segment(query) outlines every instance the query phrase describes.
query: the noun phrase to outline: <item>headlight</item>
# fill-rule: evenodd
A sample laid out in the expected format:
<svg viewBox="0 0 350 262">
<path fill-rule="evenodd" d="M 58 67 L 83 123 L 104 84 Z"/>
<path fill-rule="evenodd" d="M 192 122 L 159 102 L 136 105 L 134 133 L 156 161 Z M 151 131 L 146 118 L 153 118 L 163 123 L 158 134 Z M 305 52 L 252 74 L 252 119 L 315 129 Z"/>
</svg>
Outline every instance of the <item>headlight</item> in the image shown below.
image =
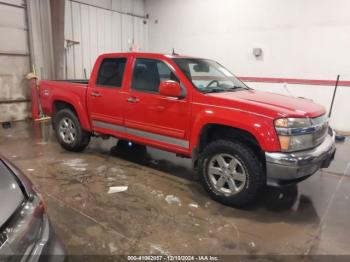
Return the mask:
<svg viewBox="0 0 350 262">
<path fill-rule="evenodd" d="M 310 119 L 308 118 L 283 118 L 275 120 L 275 128 L 278 135 L 281 148 L 282 151 L 287 152 L 298 151 L 307 149 L 311 148 L 315 146 L 315 140 L 313 134 L 315 130 Z"/>
<path fill-rule="evenodd" d="M 279 135 L 279 139 L 282 152 L 283 151 L 289 152 L 293 151 L 297 151 L 306 149 L 311 148 L 314 146 L 314 142 L 313 135 L 311 134 L 305 134 L 307 135 L 287 136 Z"/>
<path fill-rule="evenodd" d="M 281 118 L 276 120 L 275 121 L 275 127 L 284 128 L 301 128 L 310 127 L 311 125 L 311 120 L 308 118 Z"/>
</svg>

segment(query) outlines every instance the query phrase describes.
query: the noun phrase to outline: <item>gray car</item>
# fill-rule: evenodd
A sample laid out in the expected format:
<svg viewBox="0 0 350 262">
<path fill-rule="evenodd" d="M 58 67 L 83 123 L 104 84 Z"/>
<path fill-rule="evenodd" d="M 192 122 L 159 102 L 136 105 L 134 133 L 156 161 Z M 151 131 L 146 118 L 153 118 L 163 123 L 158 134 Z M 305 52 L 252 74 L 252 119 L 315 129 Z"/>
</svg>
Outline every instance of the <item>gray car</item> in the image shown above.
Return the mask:
<svg viewBox="0 0 350 262">
<path fill-rule="evenodd" d="M 6 159 L 0 155 L 0 261 L 63 261 L 65 258 L 65 250 L 55 234 L 50 224 L 45 208 L 45 204 L 40 194 L 35 191 L 32 184 L 26 176 L 16 167 Z"/>
</svg>

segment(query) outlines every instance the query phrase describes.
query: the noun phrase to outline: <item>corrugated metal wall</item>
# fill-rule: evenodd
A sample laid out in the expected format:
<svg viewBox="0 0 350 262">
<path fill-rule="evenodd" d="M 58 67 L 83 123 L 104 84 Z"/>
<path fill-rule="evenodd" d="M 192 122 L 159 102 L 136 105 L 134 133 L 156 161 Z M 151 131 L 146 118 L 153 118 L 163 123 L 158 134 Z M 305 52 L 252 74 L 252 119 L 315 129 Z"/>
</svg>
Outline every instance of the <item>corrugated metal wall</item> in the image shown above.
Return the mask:
<svg viewBox="0 0 350 262">
<path fill-rule="evenodd" d="M 33 64 L 37 73 L 40 78 L 51 78 L 53 73 L 52 60 L 52 48 L 50 14 L 50 2 L 47 0 L 0 0 L 0 101 L 0 122 L 23 120 L 29 116 L 30 108 L 30 92 L 25 77 L 31 70 Z"/>
<path fill-rule="evenodd" d="M 26 73 L 28 73 L 30 66 L 30 62 L 28 42 L 28 28 L 26 18 L 26 10 L 23 0 L 0 1 L 0 86 L 0 122 L 24 119 L 27 115 L 28 105 L 28 94 L 24 77 Z"/>
<path fill-rule="evenodd" d="M 66 0 L 65 13 L 65 36 L 66 44 L 65 49 L 66 65 L 65 72 L 68 79 L 76 79 L 89 78 L 94 63 L 98 55 L 108 52 L 113 52 L 130 51 L 133 44 L 143 51 L 147 50 L 148 34 L 148 26 L 144 17 L 144 0 L 106 0 L 102 1 L 84 0 L 76 1 Z"/>
<path fill-rule="evenodd" d="M 32 65 L 34 65 L 37 74 L 40 79 L 48 79 L 52 78 L 54 74 L 53 59 L 52 32 L 51 23 L 51 19 L 50 0 L 26 0 L 28 6 L 29 34 L 31 46 L 31 51 Z"/>
</svg>

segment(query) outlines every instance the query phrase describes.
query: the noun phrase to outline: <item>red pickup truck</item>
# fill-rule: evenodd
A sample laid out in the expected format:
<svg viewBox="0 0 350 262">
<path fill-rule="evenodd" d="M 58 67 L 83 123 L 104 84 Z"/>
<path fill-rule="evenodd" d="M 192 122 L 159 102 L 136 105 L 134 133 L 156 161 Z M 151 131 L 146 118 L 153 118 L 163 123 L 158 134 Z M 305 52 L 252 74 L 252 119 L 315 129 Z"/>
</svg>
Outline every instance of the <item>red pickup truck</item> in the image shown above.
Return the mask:
<svg viewBox="0 0 350 262">
<path fill-rule="evenodd" d="M 90 80 L 40 81 L 40 99 L 44 113 L 53 117 L 53 124 L 59 143 L 66 149 L 72 151 L 81 151 L 88 145 L 91 136 L 99 135 L 116 137 L 121 140 L 154 147 L 173 152 L 181 156 L 192 158 L 194 167 L 198 169 L 202 183 L 212 198 L 228 205 L 243 206 L 252 201 L 266 184 L 281 185 L 288 183 L 301 181 L 315 173 L 320 168 L 328 167 L 334 157 L 335 151 L 334 132 L 329 126 L 325 108 L 309 100 L 254 90 L 246 85 L 220 64 L 212 60 L 184 56 L 143 53 L 112 53 L 99 56 L 93 69 Z"/>
</svg>

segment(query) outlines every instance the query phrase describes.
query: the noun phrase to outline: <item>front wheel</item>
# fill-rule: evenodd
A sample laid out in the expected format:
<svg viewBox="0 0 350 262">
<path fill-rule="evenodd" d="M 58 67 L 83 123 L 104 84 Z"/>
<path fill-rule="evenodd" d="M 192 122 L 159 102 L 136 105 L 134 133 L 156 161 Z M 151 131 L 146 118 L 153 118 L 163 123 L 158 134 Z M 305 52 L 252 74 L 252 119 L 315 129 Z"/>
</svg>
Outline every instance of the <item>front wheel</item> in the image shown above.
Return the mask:
<svg viewBox="0 0 350 262">
<path fill-rule="evenodd" d="M 242 207 L 247 205 L 254 200 L 259 191 L 263 188 L 266 182 L 265 173 L 261 162 L 254 151 L 249 147 L 244 144 L 237 141 L 225 140 L 217 140 L 210 143 L 203 151 L 199 159 L 199 167 L 200 177 L 203 185 L 213 199 L 221 203 L 232 206 Z"/>
<path fill-rule="evenodd" d="M 91 134 L 87 132 L 82 129 L 79 121 L 75 113 L 68 109 L 65 109 L 58 111 L 54 118 L 54 125 L 57 139 L 62 147 L 67 150 L 77 152 L 81 151 L 86 148 L 90 141 Z"/>
</svg>

